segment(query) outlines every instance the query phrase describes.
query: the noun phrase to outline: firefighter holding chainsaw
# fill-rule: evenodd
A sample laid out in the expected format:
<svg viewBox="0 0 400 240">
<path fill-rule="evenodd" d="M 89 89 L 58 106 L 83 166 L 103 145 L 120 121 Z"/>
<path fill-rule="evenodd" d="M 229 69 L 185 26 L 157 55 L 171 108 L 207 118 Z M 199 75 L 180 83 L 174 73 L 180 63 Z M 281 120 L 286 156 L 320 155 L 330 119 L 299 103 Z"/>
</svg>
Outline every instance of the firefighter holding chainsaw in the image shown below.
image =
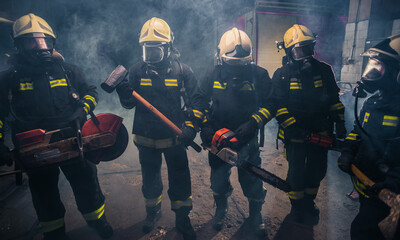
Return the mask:
<svg viewBox="0 0 400 240">
<path fill-rule="evenodd" d="M 386 39 L 366 51 L 363 55 L 370 58 L 355 92 L 359 97 L 365 97 L 367 92 L 373 95 L 364 102 L 359 118 L 357 116 L 354 128 L 345 140 L 341 155 L 338 160 L 338 165 L 341 170 L 350 174 L 354 187 L 360 194 L 360 209 L 351 226 L 351 239 L 388 239 L 384 237 L 388 232 L 381 232 L 377 224 L 390 214 L 390 208 L 377 197 L 382 188 L 400 195 L 400 109 L 399 105 L 400 99 L 400 33 Z M 358 168 L 376 184 L 372 186 L 364 185 L 360 178 L 355 176 L 350 168 L 353 163 Z M 400 228 L 397 224 L 397 235 L 391 239 L 400 239 Z M 397 223 L 395 220 L 392 224 Z"/>
<path fill-rule="evenodd" d="M 332 142 L 334 123 L 336 127 L 336 137 L 344 138 L 346 133 L 344 122 L 344 107 L 339 98 L 339 92 L 331 66 L 313 58 L 316 37 L 306 26 L 296 24 L 288 29 L 284 35 L 284 41 L 278 44 L 278 49 L 284 49 L 286 54 L 286 62 L 282 67 L 276 70 L 272 79 L 277 107 L 276 118 L 280 126 L 278 132 L 278 138 L 284 141 L 284 153 L 289 165 L 287 180 L 292 189 L 288 194 L 292 206 L 291 213 L 295 221 L 302 222 L 305 215 L 310 216 L 314 219 L 318 219 L 319 211 L 314 202 L 320 185 L 320 181 L 324 178 L 327 168 L 327 151 Z"/>
<path fill-rule="evenodd" d="M 251 40 L 244 31 L 233 28 L 222 35 L 218 48 L 219 64 L 212 69 L 201 84 L 201 90 L 206 108 L 208 112 L 202 124 L 201 135 L 203 145 L 220 149 L 227 147 L 237 152 L 239 161 L 248 161 L 255 165 L 260 166 L 261 162 L 257 137 L 258 130 L 271 119 L 274 113 L 268 106 L 267 96 L 271 89 L 271 84 L 268 72 L 264 69 L 251 63 L 252 59 L 252 51 Z M 211 169 L 211 187 L 216 205 L 216 210 L 213 219 L 213 228 L 218 231 L 222 229 L 228 206 L 228 198 L 233 190 L 229 179 L 232 166 L 222 161 L 216 156 L 209 152 L 209 162 Z M 263 181 L 238 167 L 239 181 L 243 191 L 249 202 L 249 217 L 244 224 L 256 235 L 265 235 L 265 228 L 262 220 L 261 211 L 267 191 L 263 187 Z"/>
<path fill-rule="evenodd" d="M 142 170 L 142 191 L 144 195 L 147 215 L 142 230 L 146 233 L 151 231 L 160 217 L 163 187 L 161 177 L 161 168 L 162 154 L 164 154 L 168 170 L 169 189 L 168 194 L 171 201 L 171 208 L 176 214 L 176 229 L 183 234 L 184 239 L 195 239 L 196 235 L 191 225 L 188 215 L 192 208 L 191 182 L 186 148 L 195 137 L 199 125 L 204 115 L 199 106 L 198 89 L 197 82 L 190 67 L 180 62 L 178 52 L 173 46 L 174 36 L 168 24 L 162 19 L 153 17 L 144 24 L 140 33 L 139 42 L 142 46 L 143 60 L 130 68 L 129 73 L 129 78 L 118 85 L 116 89 L 119 95 L 121 104 L 125 108 L 130 109 L 136 106 L 133 129 L 133 140 L 139 151 L 139 158 Z M 178 136 L 142 104 L 138 103 L 136 99 L 131 96 L 134 90 L 150 103 L 176 125 L 181 126 L 182 133 Z M 180 104 L 183 97 L 185 112 Z"/>
<path fill-rule="evenodd" d="M 78 122 L 83 124 L 89 111 L 94 109 L 98 101 L 96 87 L 87 82 L 82 71 L 78 67 L 53 56 L 55 41 L 56 37 L 52 29 L 45 20 L 33 14 L 27 14 L 14 22 L 12 35 L 17 52 L 11 59 L 11 68 L 0 75 L 0 135 L 2 160 L 9 155 L 8 149 L 4 144 L 3 130 L 4 120 L 10 112 L 15 120 L 11 123 L 14 143 L 18 149 L 18 143 L 15 138 L 16 134 L 35 129 L 42 129 L 47 131 L 70 128 L 75 130 L 67 131 L 53 141 L 76 136 Z M 90 227 L 94 228 L 101 237 L 108 238 L 114 233 L 107 221 L 104 212 L 104 198 L 98 182 L 96 166 L 89 162 L 84 162 L 79 159 L 73 159 L 60 167 L 72 187 L 78 208 Z M 44 233 L 44 239 L 69 239 L 65 233 L 65 226 L 64 221 L 65 209 L 60 197 L 58 186 L 58 181 L 60 170 L 58 166 L 40 168 L 28 172 L 30 190 L 32 195 L 33 204 Z M 79 104 L 75 100 L 79 94 L 82 100 Z"/>
</svg>

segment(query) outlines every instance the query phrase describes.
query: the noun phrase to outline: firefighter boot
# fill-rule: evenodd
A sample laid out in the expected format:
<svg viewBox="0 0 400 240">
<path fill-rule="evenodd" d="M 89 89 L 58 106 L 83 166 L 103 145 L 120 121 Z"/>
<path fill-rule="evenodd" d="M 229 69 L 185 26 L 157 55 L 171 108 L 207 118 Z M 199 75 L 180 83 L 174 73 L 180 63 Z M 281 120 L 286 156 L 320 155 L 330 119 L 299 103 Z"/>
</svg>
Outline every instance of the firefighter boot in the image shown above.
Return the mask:
<svg viewBox="0 0 400 240">
<path fill-rule="evenodd" d="M 45 232 L 43 235 L 43 240 L 70 240 L 70 238 L 66 235 L 65 230 L 65 225 L 55 230 L 49 232 Z"/>
<path fill-rule="evenodd" d="M 313 217 L 318 217 L 320 212 L 319 208 L 316 205 L 314 201 L 314 200 L 316 196 L 314 195 L 305 194 L 303 205 L 304 207 L 304 211 L 309 214 Z"/>
<path fill-rule="evenodd" d="M 212 221 L 212 226 L 216 231 L 220 231 L 222 229 L 224 221 L 226 217 L 227 211 L 228 206 L 227 197 L 223 196 L 214 196 L 214 198 L 216 205 L 216 209 L 215 214 Z"/>
<path fill-rule="evenodd" d="M 249 216 L 245 221 L 245 223 L 250 230 L 255 236 L 260 237 L 264 237 L 266 234 L 265 226 L 262 219 L 261 211 L 264 201 L 261 201 L 249 200 Z"/>
<path fill-rule="evenodd" d="M 110 238 L 113 234 L 114 233 L 112 228 L 108 222 L 104 213 L 99 219 L 95 220 L 87 221 L 89 227 L 90 227 L 96 230 L 96 231 L 101 238 L 106 239 Z"/>
<path fill-rule="evenodd" d="M 161 215 L 161 203 L 153 207 L 146 207 L 146 211 L 147 215 L 143 225 L 142 230 L 144 233 L 148 233 L 153 230 L 157 221 L 160 219 Z"/>
<path fill-rule="evenodd" d="M 190 209 L 187 209 L 183 207 L 182 207 L 174 213 L 176 213 L 176 229 L 183 235 L 183 239 L 186 240 L 196 240 L 196 234 L 191 224 L 190 219 L 188 215 L 190 211 Z"/>
<path fill-rule="evenodd" d="M 291 210 L 290 214 L 293 218 L 294 221 L 298 223 L 303 223 L 304 219 L 303 203 L 303 199 L 298 200 L 290 199 L 291 205 Z"/>
</svg>

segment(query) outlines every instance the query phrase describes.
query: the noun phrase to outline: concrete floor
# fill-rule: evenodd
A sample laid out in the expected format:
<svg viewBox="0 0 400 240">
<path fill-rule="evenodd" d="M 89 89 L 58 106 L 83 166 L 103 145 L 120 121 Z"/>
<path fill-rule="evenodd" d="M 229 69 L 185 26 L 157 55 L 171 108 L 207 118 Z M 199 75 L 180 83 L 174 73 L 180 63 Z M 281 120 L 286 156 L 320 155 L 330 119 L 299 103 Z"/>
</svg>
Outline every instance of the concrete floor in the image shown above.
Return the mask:
<svg viewBox="0 0 400 240">
<path fill-rule="evenodd" d="M 265 239 L 302 239 L 307 240 L 332 239 L 350 239 L 350 224 L 358 209 L 358 204 L 345 197 L 346 193 L 353 189 L 349 178 L 336 167 L 337 152 L 329 152 L 329 160 L 327 176 L 323 181 L 316 202 L 321 209 L 320 222 L 316 226 L 293 223 L 288 215 L 291 207 L 287 195 L 267 184 L 263 184 L 268 190 L 266 201 L 263 208 L 263 219 L 266 224 L 268 235 Z M 145 217 L 144 202 L 141 191 L 141 175 L 136 146 L 130 143 L 126 152 L 118 159 L 112 162 L 102 163 L 98 166 L 99 180 L 106 199 L 106 216 L 116 232 L 111 239 L 183 239 L 174 229 L 174 215 L 170 208 L 170 202 L 167 196 L 167 173 L 164 161 L 162 171 L 164 189 L 162 211 L 162 216 L 155 230 L 146 235 L 141 232 L 142 221 Z M 243 195 L 237 179 L 237 171 L 233 169 L 231 178 L 234 190 L 229 202 L 229 211 L 225 228 L 218 233 L 212 229 L 210 221 L 215 210 L 214 202 L 211 194 L 209 178 L 210 170 L 208 164 L 207 155 L 204 150 L 199 154 L 190 149 L 188 152 L 192 179 L 193 207 L 191 214 L 192 223 L 197 233 L 198 239 L 255 239 L 249 233 L 244 231 L 241 226 L 248 211 L 247 200 Z M 0 239 L 41 239 L 40 228 L 32 205 L 30 193 L 26 180 L 22 186 L 14 187 L 13 177 L 3 177 L 0 181 Z M 88 228 L 77 209 L 71 189 L 65 177 L 61 175 L 59 185 L 61 196 L 67 210 L 65 218 L 67 233 L 72 239 L 100 239 L 92 229 Z M 287 163 L 282 154 L 282 145 L 279 150 L 275 150 L 275 131 L 270 135 L 267 130 L 265 147 L 261 151 L 262 167 L 285 179 L 287 168 Z M 200 143 L 200 138 L 195 140 Z"/>
</svg>

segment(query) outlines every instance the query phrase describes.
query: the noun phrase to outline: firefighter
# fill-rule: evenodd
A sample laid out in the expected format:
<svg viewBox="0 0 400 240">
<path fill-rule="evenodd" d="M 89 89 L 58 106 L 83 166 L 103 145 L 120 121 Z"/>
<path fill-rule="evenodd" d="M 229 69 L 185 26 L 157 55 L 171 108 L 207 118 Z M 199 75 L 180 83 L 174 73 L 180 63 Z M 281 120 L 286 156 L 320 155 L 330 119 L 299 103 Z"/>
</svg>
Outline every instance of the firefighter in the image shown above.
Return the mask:
<svg viewBox="0 0 400 240">
<path fill-rule="evenodd" d="M 284 49 L 286 62 L 282 67 L 276 70 L 272 79 L 278 108 L 275 116 L 279 124 L 278 137 L 284 144 L 284 154 L 289 164 L 287 180 L 292 189 L 288 194 L 291 204 L 291 214 L 296 222 L 303 222 L 305 214 L 315 220 L 319 220 L 319 210 L 314 203 L 320 184 L 326 173 L 327 167 L 327 147 L 333 136 L 334 122 L 336 127 L 336 138 L 344 138 L 346 133 L 344 122 L 344 107 L 339 98 L 339 92 L 331 66 L 314 58 L 313 57 L 316 39 L 313 33 L 306 27 L 302 25 L 295 24 L 284 33 L 284 41 L 278 44 L 278 49 Z"/>
<path fill-rule="evenodd" d="M 229 147 L 237 151 L 239 160 L 246 160 L 260 167 L 261 161 L 257 136 L 258 130 L 264 126 L 272 117 L 273 113 L 268 104 L 267 98 L 271 87 L 270 78 L 266 70 L 252 63 L 252 48 L 251 41 L 247 34 L 237 28 L 233 28 L 222 35 L 218 48 L 218 59 L 220 63 L 211 70 L 201 84 L 201 90 L 207 113 L 202 125 L 201 134 L 203 145 L 210 147 L 214 136 L 218 134 L 219 130 L 225 128 L 233 131 L 236 141 L 225 140 L 219 143 L 214 147 Z M 228 206 L 228 198 L 233 190 L 230 182 L 231 166 L 209 152 L 209 162 L 211 169 L 211 187 L 216 205 L 216 210 L 213 219 L 213 228 L 218 231 L 222 229 Z M 239 180 L 244 194 L 248 199 L 249 205 L 249 218 L 246 219 L 245 226 L 249 227 L 257 235 L 265 235 L 265 228 L 262 220 L 261 211 L 266 193 L 261 180 L 238 167 Z"/>
<path fill-rule="evenodd" d="M 400 193 L 400 126 L 399 122 L 400 114 L 400 108 L 398 104 L 400 100 L 400 33 L 386 39 L 366 51 L 362 56 L 368 56 L 369 60 L 357 88 L 361 94 L 364 90 L 372 94 L 364 103 L 359 116 L 353 129 L 345 140 L 345 145 L 338 160 L 338 165 L 341 170 L 350 174 L 354 186 L 360 195 L 360 209 L 351 226 L 351 239 L 385 239 L 378 227 L 378 223 L 390 214 L 390 208 L 377 197 L 380 190 L 385 188 L 397 194 Z M 355 165 L 376 184 L 369 188 L 362 184 L 358 178 L 351 173 L 351 164 Z M 400 230 L 397 234 L 393 239 L 400 239 Z M 398 225 L 396 230 L 400 229 Z"/>
<path fill-rule="evenodd" d="M 76 133 L 76 119 L 78 119 L 81 126 L 86 120 L 86 114 L 96 106 L 98 100 L 96 87 L 88 83 L 83 73 L 77 66 L 66 63 L 59 59 L 53 57 L 54 46 L 56 37 L 52 29 L 45 20 L 31 13 L 14 21 L 12 35 L 17 53 L 11 60 L 11 68 L 0 75 L 0 130 L 3 125 L 4 119 L 11 112 L 15 120 L 12 124 L 12 135 L 34 129 L 43 129 L 48 131 L 70 127 L 75 129 L 72 134 Z M 83 163 L 80 159 L 74 159 L 65 165 L 40 169 L 28 173 L 30 190 L 32 195 L 33 204 L 44 232 L 44 239 L 68 239 L 66 234 L 64 221 L 65 209 L 61 201 L 58 186 L 58 177 L 61 169 L 72 187 L 78 208 L 90 227 L 94 228 L 102 238 L 108 238 L 113 234 L 113 230 L 107 221 L 104 212 L 104 197 L 100 188 L 95 165 L 87 161 Z M 82 101 L 78 103 L 73 97 L 73 93 L 80 96 Z M 2 155 L 9 150 L 2 144 L 1 151 Z M 3 131 L 0 135 L 1 143 L 4 144 Z M 14 140 L 14 144 L 18 147 L 18 143 Z"/>
<path fill-rule="evenodd" d="M 203 113 L 199 107 L 198 89 L 197 82 L 191 68 L 179 60 L 179 54 L 173 46 L 174 36 L 168 24 L 162 19 L 154 17 L 144 23 L 140 33 L 139 42 L 142 47 L 142 60 L 130 68 L 129 78 L 120 84 L 117 88 L 121 104 L 125 108 L 130 109 L 136 106 L 133 128 L 133 140 L 138 149 L 142 172 L 142 191 L 144 195 L 147 215 L 142 230 L 146 233 L 150 232 L 154 227 L 161 214 L 161 206 L 163 185 L 161 179 L 161 169 L 162 154 L 164 154 L 168 170 L 169 189 L 168 194 L 171 201 L 171 208 L 176 214 L 176 229 L 183 234 L 184 239 L 195 239 L 196 235 L 191 225 L 188 215 L 192 208 L 191 182 L 186 148 L 196 135 L 199 123 L 203 117 Z M 177 137 L 168 127 L 142 105 L 137 103 L 132 96 L 132 90 L 136 91 L 175 124 L 181 127 L 183 133 Z M 181 106 L 181 96 L 185 104 L 185 112 Z"/>
</svg>

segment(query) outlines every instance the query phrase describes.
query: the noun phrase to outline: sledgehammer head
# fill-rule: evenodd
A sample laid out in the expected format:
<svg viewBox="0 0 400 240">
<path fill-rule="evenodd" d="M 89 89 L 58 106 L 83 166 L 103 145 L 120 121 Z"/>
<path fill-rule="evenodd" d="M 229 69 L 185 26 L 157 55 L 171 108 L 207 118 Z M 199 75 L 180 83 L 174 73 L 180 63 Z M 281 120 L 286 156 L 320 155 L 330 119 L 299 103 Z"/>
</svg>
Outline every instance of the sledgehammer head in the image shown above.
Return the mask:
<svg viewBox="0 0 400 240">
<path fill-rule="evenodd" d="M 118 65 L 113 71 L 106 79 L 101 85 L 101 88 L 105 91 L 109 93 L 113 92 L 116 87 L 125 79 L 128 73 L 128 72 L 124 66 L 120 65 Z"/>
</svg>

